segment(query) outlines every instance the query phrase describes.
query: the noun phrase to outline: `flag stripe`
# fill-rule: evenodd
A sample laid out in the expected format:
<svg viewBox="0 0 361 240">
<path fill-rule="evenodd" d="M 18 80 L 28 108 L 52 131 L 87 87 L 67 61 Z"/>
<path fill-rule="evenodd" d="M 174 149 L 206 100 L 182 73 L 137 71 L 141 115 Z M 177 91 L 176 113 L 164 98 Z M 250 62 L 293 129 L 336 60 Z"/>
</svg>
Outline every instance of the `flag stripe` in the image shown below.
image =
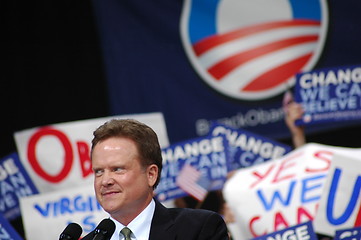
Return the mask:
<svg viewBox="0 0 361 240">
<path fill-rule="evenodd" d="M 285 64 L 275 68 L 270 71 L 266 72 L 257 78 L 256 78 L 249 84 L 243 88 L 243 91 L 260 91 L 276 85 L 282 83 L 283 79 L 287 79 L 293 76 L 301 67 L 305 65 L 310 58 L 311 58 L 312 54 L 306 54 L 308 55 L 301 56 L 301 57 L 288 62 Z"/>
<path fill-rule="evenodd" d="M 198 171 L 193 167 L 187 164 L 182 169 L 176 181 L 177 185 L 184 191 L 198 200 L 201 201 L 204 199 L 207 193 L 207 189 L 204 188 L 198 184 L 197 185 L 197 180 L 201 177 L 201 173 Z"/>
<path fill-rule="evenodd" d="M 235 39 L 234 40 L 215 47 L 206 52 L 198 57 L 200 64 L 206 69 L 215 64 L 215 63 L 232 55 L 252 49 L 258 48 L 270 43 L 292 38 L 310 35 L 320 36 L 319 35 L 320 28 L 317 26 L 303 26 L 295 28 L 290 27 L 288 28 L 284 28 L 267 31 L 251 35 L 246 37 Z"/>
<path fill-rule="evenodd" d="M 309 36 L 306 36 L 287 39 L 271 43 L 255 49 L 251 49 L 247 51 L 234 55 L 220 62 L 213 66 L 209 69 L 209 73 L 215 77 L 218 81 L 231 71 L 243 64 L 251 60 L 264 55 L 268 53 L 274 52 L 283 48 L 286 48 L 294 45 L 303 44 L 307 42 L 313 42 L 317 41 L 318 37 L 313 35 Z"/>
<path fill-rule="evenodd" d="M 275 29 L 287 27 L 308 26 L 320 26 L 320 21 L 302 20 L 293 20 L 291 21 L 284 21 L 265 23 L 257 25 L 254 25 L 240 29 L 221 35 L 215 35 L 204 39 L 200 41 L 193 46 L 195 54 L 199 56 L 211 49 L 219 45 L 226 43 L 235 39 L 244 37 L 261 32 Z"/>
</svg>

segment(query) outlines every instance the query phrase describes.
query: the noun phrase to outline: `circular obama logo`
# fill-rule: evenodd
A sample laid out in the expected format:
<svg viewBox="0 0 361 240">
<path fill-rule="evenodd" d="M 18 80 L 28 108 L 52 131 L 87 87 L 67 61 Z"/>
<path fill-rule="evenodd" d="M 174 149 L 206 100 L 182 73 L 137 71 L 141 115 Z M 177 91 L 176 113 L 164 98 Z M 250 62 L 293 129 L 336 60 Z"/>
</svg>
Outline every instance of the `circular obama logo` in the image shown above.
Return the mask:
<svg viewBox="0 0 361 240">
<path fill-rule="evenodd" d="M 320 0 L 191 0 L 185 0 L 181 18 L 181 35 L 183 46 L 190 61 L 194 68 L 203 80 L 215 90 L 229 97 L 244 100 L 262 100 L 274 97 L 282 93 L 295 84 L 295 75 L 300 72 L 311 70 L 318 60 L 323 48 L 327 29 L 328 17 L 326 1 Z"/>
</svg>

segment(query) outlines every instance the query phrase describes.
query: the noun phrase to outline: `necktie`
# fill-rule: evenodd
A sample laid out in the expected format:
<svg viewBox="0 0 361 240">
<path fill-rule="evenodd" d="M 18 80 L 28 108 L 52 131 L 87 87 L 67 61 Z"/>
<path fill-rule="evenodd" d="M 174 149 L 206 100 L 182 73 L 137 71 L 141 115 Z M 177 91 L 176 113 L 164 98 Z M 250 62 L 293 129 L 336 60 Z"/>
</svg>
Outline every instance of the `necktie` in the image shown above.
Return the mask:
<svg viewBox="0 0 361 240">
<path fill-rule="evenodd" d="M 121 231 L 121 235 L 122 233 L 125 238 L 125 240 L 131 240 L 130 235 L 131 235 L 131 231 L 128 227 L 124 227 Z"/>
</svg>

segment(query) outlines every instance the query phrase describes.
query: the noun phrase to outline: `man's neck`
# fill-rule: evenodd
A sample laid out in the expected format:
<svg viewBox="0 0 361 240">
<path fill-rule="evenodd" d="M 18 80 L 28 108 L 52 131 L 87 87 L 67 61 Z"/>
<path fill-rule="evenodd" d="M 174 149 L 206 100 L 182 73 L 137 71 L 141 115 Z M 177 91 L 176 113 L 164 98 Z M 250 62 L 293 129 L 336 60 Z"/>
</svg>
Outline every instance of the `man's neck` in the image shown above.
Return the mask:
<svg viewBox="0 0 361 240">
<path fill-rule="evenodd" d="M 129 223 L 135 219 L 139 214 L 143 212 L 145 208 L 147 208 L 152 200 L 152 198 L 150 198 L 143 202 L 145 203 L 139 207 L 131 209 L 127 209 L 124 211 L 118 212 L 111 214 L 112 219 L 113 218 L 125 226 L 129 225 Z"/>
</svg>

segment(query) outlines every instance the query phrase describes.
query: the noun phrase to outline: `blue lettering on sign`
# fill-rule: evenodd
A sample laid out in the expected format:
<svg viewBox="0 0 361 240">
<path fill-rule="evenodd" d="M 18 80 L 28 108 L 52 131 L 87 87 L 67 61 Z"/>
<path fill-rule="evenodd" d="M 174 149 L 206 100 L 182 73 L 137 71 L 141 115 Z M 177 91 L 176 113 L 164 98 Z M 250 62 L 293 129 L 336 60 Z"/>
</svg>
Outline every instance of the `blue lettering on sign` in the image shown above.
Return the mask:
<svg viewBox="0 0 361 240">
<path fill-rule="evenodd" d="M 307 197 L 306 193 L 311 192 L 309 191 L 316 190 L 322 188 L 323 184 L 323 182 L 315 185 L 310 186 L 309 183 L 311 183 L 316 180 L 322 180 L 326 175 L 322 174 L 324 175 L 318 175 L 313 177 L 307 178 L 302 180 L 301 198 L 301 202 L 304 203 L 306 203 L 316 201 L 318 201 L 321 197 L 319 194 L 315 196 L 311 197 Z"/>
<path fill-rule="evenodd" d="M 50 211 L 51 203 L 47 203 L 46 206 L 46 208 L 45 209 L 38 205 L 39 204 L 35 204 L 35 207 L 34 205 L 35 209 L 37 209 L 40 213 L 41 215 L 46 217 L 50 215 Z"/>
<path fill-rule="evenodd" d="M 84 232 L 89 232 L 95 229 L 97 225 L 97 223 L 96 223 L 93 215 L 91 215 L 86 217 L 85 217 L 82 222 L 82 225 Z"/>
<path fill-rule="evenodd" d="M 294 187 L 296 183 L 296 181 L 291 181 L 289 187 L 288 193 L 286 199 L 282 199 L 280 192 L 277 189 L 274 193 L 272 197 L 270 202 L 267 202 L 267 201 L 262 192 L 262 190 L 258 190 L 257 193 L 257 194 L 264 206 L 266 211 L 267 211 L 271 210 L 277 199 L 279 199 L 280 203 L 285 206 L 288 206 L 290 203 L 291 198 Z"/>
<path fill-rule="evenodd" d="M 354 185 L 350 200 L 345 210 L 341 216 L 337 218 L 333 216 L 333 214 L 332 210 L 335 209 L 335 200 L 338 184 L 342 171 L 341 169 L 337 168 L 335 168 L 335 169 L 331 183 L 328 199 L 327 197 L 327 206 L 326 211 L 327 219 L 331 224 L 335 225 L 339 225 L 345 223 L 349 218 L 354 210 L 355 209 L 359 194 L 360 194 L 361 184 L 361 176 L 358 176 Z"/>
<path fill-rule="evenodd" d="M 43 206 L 38 205 L 40 204 L 35 204 L 34 207 L 42 216 L 47 217 L 69 214 L 72 214 L 78 212 L 85 212 L 89 211 L 90 212 L 97 211 L 101 210 L 101 207 L 94 196 L 90 196 L 87 198 L 81 195 L 76 195 L 73 199 L 65 197 L 61 198 L 59 201 L 53 202 L 48 202 Z"/>
<path fill-rule="evenodd" d="M 300 200 L 301 204 L 317 201 L 320 199 L 321 189 L 323 185 L 323 179 L 327 175 L 322 174 L 320 175 L 312 176 L 304 179 L 300 181 L 301 186 L 300 189 L 301 190 L 300 195 Z M 261 189 L 256 192 L 266 211 L 271 210 L 274 206 L 278 200 L 283 206 L 289 206 L 291 202 L 294 191 L 297 181 L 298 180 L 292 180 L 289 184 L 288 189 L 286 189 L 284 195 L 287 195 L 283 198 L 280 190 L 275 190 L 271 196 L 270 201 L 266 199 L 265 195 Z"/>
</svg>

